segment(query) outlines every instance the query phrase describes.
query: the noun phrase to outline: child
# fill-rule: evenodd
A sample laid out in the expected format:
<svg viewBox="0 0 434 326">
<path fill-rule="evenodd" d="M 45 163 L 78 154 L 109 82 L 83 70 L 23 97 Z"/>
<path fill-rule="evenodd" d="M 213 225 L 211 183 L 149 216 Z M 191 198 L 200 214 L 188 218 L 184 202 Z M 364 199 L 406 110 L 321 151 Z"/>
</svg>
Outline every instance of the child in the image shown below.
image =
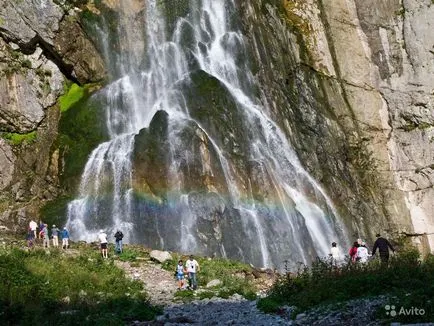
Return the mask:
<svg viewBox="0 0 434 326">
<path fill-rule="evenodd" d="M 184 274 L 186 273 L 185 269 L 183 265 L 183 261 L 181 260 L 179 260 L 176 269 L 176 277 L 178 281 L 178 290 L 180 290 L 184 288 Z"/>
</svg>

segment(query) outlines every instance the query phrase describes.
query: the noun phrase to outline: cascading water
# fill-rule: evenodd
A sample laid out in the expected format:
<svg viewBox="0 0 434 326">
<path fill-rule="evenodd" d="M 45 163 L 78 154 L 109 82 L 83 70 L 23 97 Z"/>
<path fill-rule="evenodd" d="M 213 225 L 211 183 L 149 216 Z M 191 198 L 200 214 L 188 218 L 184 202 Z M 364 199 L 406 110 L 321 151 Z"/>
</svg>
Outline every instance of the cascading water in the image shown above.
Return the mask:
<svg viewBox="0 0 434 326">
<path fill-rule="evenodd" d="M 97 95 L 107 98 L 106 119 L 111 140 L 98 146 L 90 156 L 81 179 L 79 196 L 68 205 L 68 225 L 77 239 L 95 240 L 97 230 L 103 228 L 111 232 L 120 227 L 126 235 L 126 240 L 178 251 L 223 255 L 245 260 L 259 266 L 282 266 L 282 260 L 309 263 L 314 257 L 327 255 L 332 240 L 345 245 L 349 242 L 338 215 L 324 191 L 304 169 L 284 134 L 266 113 L 268 109 L 256 93 L 258 86 L 249 68 L 247 49 L 234 17 L 235 7 L 233 1 L 215 0 L 191 0 L 187 16 L 179 17 L 169 34 L 160 1 L 146 1 L 145 25 L 141 27 L 146 34 L 137 33 L 137 24 L 131 9 L 138 1 L 124 1 L 119 22 L 119 37 L 125 35 L 122 48 L 113 70 L 121 76 Z M 165 111 L 168 117 L 167 134 L 168 149 L 167 188 L 164 195 L 155 195 L 156 191 L 148 190 L 157 199 L 155 203 L 141 202 L 134 185 L 134 152 L 138 150 L 135 140 L 141 130 L 149 128 L 158 111 Z M 235 146 L 229 153 L 227 143 L 236 136 L 209 126 L 209 119 L 191 106 L 192 97 L 188 90 L 198 73 L 228 94 L 235 108 L 226 115 L 234 115 L 247 139 L 237 139 L 245 145 L 240 149 Z M 193 189 L 189 180 L 196 172 L 204 179 L 202 190 Z M 194 169 L 196 161 L 200 161 L 200 170 Z"/>
</svg>

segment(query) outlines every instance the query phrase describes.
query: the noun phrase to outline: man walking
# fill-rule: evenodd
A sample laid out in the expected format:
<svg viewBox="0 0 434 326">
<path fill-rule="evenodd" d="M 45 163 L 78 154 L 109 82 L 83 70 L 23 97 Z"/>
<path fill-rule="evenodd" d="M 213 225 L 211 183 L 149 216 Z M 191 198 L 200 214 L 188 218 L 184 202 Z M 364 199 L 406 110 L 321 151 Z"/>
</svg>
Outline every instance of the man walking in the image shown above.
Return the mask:
<svg viewBox="0 0 434 326">
<path fill-rule="evenodd" d="M 115 237 L 115 241 L 116 247 L 115 249 L 116 253 L 121 254 L 123 250 L 122 245 L 123 233 L 120 231 L 118 229 L 114 236 Z"/>
<path fill-rule="evenodd" d="M 196 290 L 197 288 L 197 282 L 196 273 L 200 271 L 200 267 L 198 263 L 194 258 L 193 255 L 190 255 L 189 260 L 186 261 L 186 268 L 188 275 L 188 276 L 189 287 L 194 289 L 192 290 Z"/>
<path fill-rule="evenodd" d="M 375 241 L 372 253 L 372 256 L 374 256 L 376 252 L 377 248 L 378 248 L 380 256 L 381 261 L 383 264 L 387 264 L 389 259 L 389 248 L 394 252 L 396 251 L 395 250 L 387 239 L 383 238 L 380 234 L 377 234 L 377 240 Z"/>
</svg>

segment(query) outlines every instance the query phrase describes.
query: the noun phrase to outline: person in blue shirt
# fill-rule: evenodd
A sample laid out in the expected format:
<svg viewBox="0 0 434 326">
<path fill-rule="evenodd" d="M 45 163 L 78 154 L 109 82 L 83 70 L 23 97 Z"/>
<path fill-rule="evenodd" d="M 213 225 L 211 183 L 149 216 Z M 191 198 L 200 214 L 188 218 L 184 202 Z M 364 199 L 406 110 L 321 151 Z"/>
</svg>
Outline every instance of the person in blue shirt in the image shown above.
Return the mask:
<svg viewBox="0 0 434 326">
<path fill-rule="evenodd" d="M 65 226 L 61 232 L 62 242 L 62 248 L 64 249 L 68 249 L 69 247 L 69 233 Z"/>
</svg>

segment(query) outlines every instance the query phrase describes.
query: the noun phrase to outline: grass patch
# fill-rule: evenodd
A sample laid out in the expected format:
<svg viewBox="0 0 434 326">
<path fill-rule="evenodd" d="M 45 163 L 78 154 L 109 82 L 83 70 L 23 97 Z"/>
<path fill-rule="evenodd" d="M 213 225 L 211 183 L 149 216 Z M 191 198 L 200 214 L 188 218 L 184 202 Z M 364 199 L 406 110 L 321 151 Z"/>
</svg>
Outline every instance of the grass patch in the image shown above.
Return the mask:
<svg viewBox="0 0 434 326">
<path fill-rule="evenodd" d="M 37 137 L 37 135 L 36 131 L 34 131 L 27 133 L 23 134 L 17 133 L 4 133 L 0 136 L 3 138 L 7 140 L 13 145 L 30 144 L 36 141 Z"/>
<path fill-rule="evenodd" d="M 77 103 L 86 96 L 88 95 L 88 87 L 86 86 L 82 87 L 74 83 L 67 89 L 67 90 L 64 95 L 60 96 L 59 100 L 60 108 L 61 112 L 65 112 L 75 104 Z"/>
<path fill-rule="evenodd" d="M 222 281 L 222 285 L 216 288 L 215 292 L 210 291 L 199 293 L 199 297 L 202 293 L 208 293 L 203 295 L 207 296 L 211 293 L 215 296 L 227 298 L 236 293 L 237 293 L 243 296 L 247 299 L 252 300 L 256 298 L 256 288 L 252 283 L 243 277 L 237 276 L 239 274 L 250 273 L 252 270 L 250 266 L 241 262 L 220 258 L 209 259 L 205 257 L 195 257 L 200 266 L 200 271 L 197 276 L 199 287 L 205 287 L 208 282 L 215 279 Z M 178 260 L 181 259 L 185 262 L 189 257 L 172 254 L 174 259 L 170 261 L 166 261 L 162 266 L 165 270 L 174 271 Z M 189 296 L 186 294 L 179 294 L 179 296 Z M 182 292 L 190 292 L 188 291 L 179 291 Z"/>
<path fill-rule="evenodd" d="M 136 250 L 132 249 L 126 249 L 124 246 L 123 251 L 119 256 L 119 259 L 122 261 L 135 262 L 136 258 L 140 255 L 139 254 Z"/>
<path fill-rule="evenodd" d="M 3 281 L 0 285 L 0 317 L 5 324 L 76 325 L 89 325 L 122 324 L 132 320 L 152 320 L 160 310 L 150 305 L 140 282 L 127 279 L 123 271 L 115 266 L 112 260 L 101 260 L 99 252 L 92 250 L 84 250 L 77 256 L 67 255 L 57 250 L 51 250 L 48 254 L 43 250 L 36 250 L 28 252 L 15 248 L 10 249 L 0 249 L 0 276 Z"/>
<path fill-rule="evenodd" d="M 330 263 L 320 260 L 313 264 L 311 268 L 306 267 L 298 271 L 296 275 L 287 274 L 278 279 L 270 291 L 268 297 L 259 300 L 258 307 L 265 312 L 276 312 L 281 305 L 291 305 L 297 307 L 297 312 L 301 312 L 313 307 L 360 298 L 382 295 L 387 295 L 394 299 L 392 304 L 408 308 L 417 307 L 425 310 L 425 314 L 421 316 L 396 316 L 392 321 L 413 322 L 423 322 L 431 320 L 434 316 L 432 300 L 434 296 L 434 256 L 429 256 L 424 262 L 420 262 L 418 250 L 413 249 L 401 252 L 397 257 L 391 257 L 389 267 L 382 266 L 378 261 L 373 261 L 368 264 L 351 264 L 338 268 L 333 267 Z M 381 318 L 386 318 L 383 308 Z"/>
</svg>

